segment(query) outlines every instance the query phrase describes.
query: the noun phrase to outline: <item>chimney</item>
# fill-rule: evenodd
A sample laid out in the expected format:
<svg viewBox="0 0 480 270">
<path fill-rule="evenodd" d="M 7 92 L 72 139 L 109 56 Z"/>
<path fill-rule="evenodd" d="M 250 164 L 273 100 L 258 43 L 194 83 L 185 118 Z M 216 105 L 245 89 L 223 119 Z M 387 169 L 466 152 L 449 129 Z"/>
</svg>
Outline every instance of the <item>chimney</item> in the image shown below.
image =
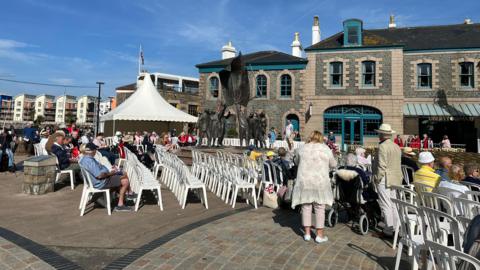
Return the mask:
<svg viewBox="0 0 480 270">
<path fill-rule="evenodd" d="M 314 16 L 314 20 L 312 28 L 312 45 L 316 44 L 316 43 L 320 42 L 321 38 L 321 35 L 319 23 L 319 18 L 318 16 Z"/>
<path fill-rule="evenodd" d="M 297 32 L 295 32 L 295 35 L 294 40 L 291 45 L 292 49 L 292 55 L 298 57 L 302 57 L 302 47 L 301 43 L 299 39 L 299 33 Z"/>
<path fill-rule="evenodd" d="M 394 15 L 392 15 L 394 14 L 390 15 L 390 18 L 388 28 L 396 28 L 396 25 Z"/>
<path fill-rule="evenodd" d="M 221 51 L 222 53 L 222 59 L 234 58 L 236 55 L 236 50 L 233 46 L 231 41 L 230 41 L 225 45 L 223 46 Z"/>
<path fill-rule="evenodd" d="M 464 24 L 473 24 L 472 20 L 470 18 L 466 18 L 464 21 Z"/>
</svg>

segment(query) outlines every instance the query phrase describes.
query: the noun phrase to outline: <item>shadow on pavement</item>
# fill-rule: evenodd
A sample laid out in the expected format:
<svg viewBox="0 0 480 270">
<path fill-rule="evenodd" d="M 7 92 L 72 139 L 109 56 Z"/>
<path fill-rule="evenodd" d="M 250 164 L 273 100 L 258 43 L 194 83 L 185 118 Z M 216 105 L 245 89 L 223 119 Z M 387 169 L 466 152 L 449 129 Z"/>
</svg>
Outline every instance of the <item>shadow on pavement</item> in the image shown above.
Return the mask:
<svg viewBox="0 0 480 270">
<path fill-rule="evenodd" d="M 396 257 L 379 257 L 354 244 L 350 243 L 349 242 L 348 246 L 356 251 L 361 253 L 363 254 L 373 261 L 374 261 L 384 269 L 394 269 L 395 267 L 395 263 Z M 404 260 L 401 260 L 400 263 L 399 269 L 409 269 L 411 268 L 409 263 Z"/>
<path fill-rule="evenodd" d="M 275 223 L 276 223 L 283 227 L 287 227 L 291 228 L 293 232 L 300 236 L 303 236 L 303 232 L 302 227 L 300 214 L 296 211 L 289 209 L 283 209 L 279 208 L 272 211 L 276 215 L 272 218 Z"/>
</svg>

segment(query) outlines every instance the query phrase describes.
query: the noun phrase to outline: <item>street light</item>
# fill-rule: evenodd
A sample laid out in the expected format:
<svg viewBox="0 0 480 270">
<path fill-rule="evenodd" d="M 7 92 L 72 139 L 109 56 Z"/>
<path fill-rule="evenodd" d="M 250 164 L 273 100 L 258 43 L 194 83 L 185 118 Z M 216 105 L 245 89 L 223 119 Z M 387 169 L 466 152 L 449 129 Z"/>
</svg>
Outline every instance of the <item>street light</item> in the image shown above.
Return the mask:
<svg viewBox="0 0 480 270">
<path fill-rule="evenodd" d="M 96 117 L 96 127 L 95 136 L 97 136 L 99 129 L 99 118 L 100 108 L 101 92 L 101 88 L 104 83 L 105 82 L 96 82 L 97 85 L 98 83 L 98 95 L 97 100 Z"/>
</svg>

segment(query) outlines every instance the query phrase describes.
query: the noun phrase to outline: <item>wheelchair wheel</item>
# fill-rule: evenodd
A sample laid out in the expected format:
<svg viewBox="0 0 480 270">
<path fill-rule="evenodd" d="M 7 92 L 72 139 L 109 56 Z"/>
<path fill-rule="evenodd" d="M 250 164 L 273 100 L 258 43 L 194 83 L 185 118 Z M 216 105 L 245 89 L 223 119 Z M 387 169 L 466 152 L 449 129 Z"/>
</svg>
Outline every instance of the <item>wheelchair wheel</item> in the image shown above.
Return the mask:
<svg viewBox="0 0 480 270">
<path fill-rule="evenodd" d="M 327 220 L 327 226 L 330 227 L 334 227 L 338 222 L 338 213 L 334 210 L 336 209 L 332 208 L 328 211 Z"/>
<path fill-rule="evenodd" d="M 362 235 L 366 235 L 368 233 L 369 229 L 369 221 L 366 215 L 364 214 L 360 216 L 359 223 L 359 228 Z"/>
</svg>

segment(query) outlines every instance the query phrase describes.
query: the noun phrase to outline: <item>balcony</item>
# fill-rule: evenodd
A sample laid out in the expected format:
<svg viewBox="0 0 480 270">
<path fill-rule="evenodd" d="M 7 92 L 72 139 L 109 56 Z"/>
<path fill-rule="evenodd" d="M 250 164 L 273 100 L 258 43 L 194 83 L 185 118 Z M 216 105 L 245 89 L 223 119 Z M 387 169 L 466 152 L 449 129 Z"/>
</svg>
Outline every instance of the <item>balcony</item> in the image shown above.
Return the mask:
<svg viewBox="0 0 480 270">
<path fill-rule="evenodd" d="M 196 94 L 198 93 L 199 89 L 198 87 L 190 87 L 184 86 L 183 88 L 180 86 L 176 85 L 172 86 L 162 85 L 158 85 L 157 88 L 157 90 L 166 91 L 172 91 L 181 93 Z"/>
</svg>

